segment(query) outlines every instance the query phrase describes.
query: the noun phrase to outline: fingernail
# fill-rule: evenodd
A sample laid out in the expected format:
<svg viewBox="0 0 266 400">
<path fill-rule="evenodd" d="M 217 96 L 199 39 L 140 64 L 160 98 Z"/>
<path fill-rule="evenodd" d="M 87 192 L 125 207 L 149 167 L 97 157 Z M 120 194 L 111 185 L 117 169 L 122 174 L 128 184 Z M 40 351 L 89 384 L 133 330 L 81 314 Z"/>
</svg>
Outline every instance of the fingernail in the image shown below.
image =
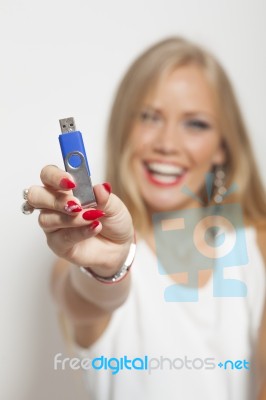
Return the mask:
<svg viewBox="0 0 266 400">
<path fill-rule="evenodd" d="M 76 186 L 74 182 L 67 178 L 63 178 L 62 180 L 61 178 L 60 185 L 63 189 L 72 189 L 76 187 Z"/>
<path fill-rule="evenodd" d="M 85 212 L 84 212 L 82 216 L 85 220 L 94 220 L 98 218 L 102 217 L 106 214 L 101 210 L 89 210 Z"/>
<path fill-rule="evenodd" d="M 93 230 L 97 228 L 98 225 L 99 227 L 100 222 L 98 221 L 93 221 L 88 227 Z"/>
<path fill-rule="evenodd" d="M 72 201 L 68 201 L 64 208 L 65 211 L 68 212 L 78 212 L 82 211 L 82 207 L 74 201 L 70 200 Z"/>
<path fill-rule="evenodd" d="M 110 194 L 112 190 L 111 184 L 107 182 L 105 183 L 103 183 L 103 185 L 106 191 Z"/>
</svg>

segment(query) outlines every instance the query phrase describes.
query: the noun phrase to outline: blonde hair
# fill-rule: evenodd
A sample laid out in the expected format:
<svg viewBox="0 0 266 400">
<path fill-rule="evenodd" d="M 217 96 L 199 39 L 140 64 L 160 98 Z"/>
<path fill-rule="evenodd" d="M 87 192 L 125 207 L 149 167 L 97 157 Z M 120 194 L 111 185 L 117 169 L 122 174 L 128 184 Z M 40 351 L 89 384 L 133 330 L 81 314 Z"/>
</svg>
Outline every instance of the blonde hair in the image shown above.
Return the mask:
<svg viewBox="0 0 266 400">
<path fill-rule="evenodd" d="M 131 148 L 129 144 L 129 138 L 134 118 L 134 114 L 147 94 L 156 84 L 163 73 L 184 65 L 193 64 L 200 67 L 205 73 L 214 91 L 217 102 L 221 133 L 226 155 L 226 162 L 224 166 L 226 173 L 226 186 L 228 187 L 234 182 L 239 187 L 234 199 L 242 204 L 243 213 L 247 221 L 255 224 L 266 218 L 266 208 L 265 191 L 260 178 L 243 119 L 231 84 L 225 72 L 214 56 L 194 43 L 179 37 L 174 37 L 162 41 L 151 47 L 136 59 L 127 72 L 120 84 L 112 108 L 109 122 L 107 140 L 107 153 L 106 178 L 112 184 L 113 190 L 126 204 L 133 218 L 134 224 L 137 230 L 143 233 L 149 222 L 147 209 L 138 191 L 130 164 L 131 156 Z"/>
</svg>

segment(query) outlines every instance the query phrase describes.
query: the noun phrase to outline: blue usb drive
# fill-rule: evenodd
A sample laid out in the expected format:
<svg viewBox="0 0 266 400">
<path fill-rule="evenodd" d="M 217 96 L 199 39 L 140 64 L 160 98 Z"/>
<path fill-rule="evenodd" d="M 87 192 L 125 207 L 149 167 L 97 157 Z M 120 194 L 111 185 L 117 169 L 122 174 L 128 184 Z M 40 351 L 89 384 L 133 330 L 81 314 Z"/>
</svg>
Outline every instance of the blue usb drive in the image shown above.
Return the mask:
<svg viewBox="0 0 266 400">
<path fill-rule="evenodd" d="M 90 172 L 83 141 L 81 132 L 77 131 L 76 130 L 74 119 L 72 117 L 59 120 L 62 133 L 59 136 L 59 141 L 66 171 L 70 173 L 73 176 L 76 186 L 73 190 L 73 195 L 79 199 L 83 207 L 96 207 L 97 205 L 91 181 Z"/>
</svg>

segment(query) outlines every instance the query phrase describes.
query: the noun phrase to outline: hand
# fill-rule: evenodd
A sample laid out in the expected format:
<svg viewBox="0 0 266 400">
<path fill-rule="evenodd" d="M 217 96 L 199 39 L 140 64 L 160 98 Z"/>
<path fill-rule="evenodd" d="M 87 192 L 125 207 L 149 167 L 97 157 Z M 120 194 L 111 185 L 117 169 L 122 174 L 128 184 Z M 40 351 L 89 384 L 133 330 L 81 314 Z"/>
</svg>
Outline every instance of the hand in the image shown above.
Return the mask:
<svg viewBox="0 0 266 400">
<path fill-rule="evenodd" d="M 107 186 L 101 185 L 93 186 L 98 206 L 97 210 L 102 210 L 101 217 L 99 212 L 97 217 L 89 215 L 92 208 L 82 209 L 78 199 L 74 197 L 71 190 L 74 186 L 71 175 L 55 166 L 45 166 L 41 172 L 41 179 L 44 186 L 33 186 L 29 188 L 27 200 L 33 207 L 41 209 L 39 219 L 39 223 L 46 235 L 48 244 L 55 254 L 79 266 L 89 267 L 97 274 L 103 276 L 110 276 L 117 272 L 126 259 L 130 245 L 134 239 L 134 231 L 131 217 L 124 203 L 115 195 L 109 193 Z"/>
</svg>

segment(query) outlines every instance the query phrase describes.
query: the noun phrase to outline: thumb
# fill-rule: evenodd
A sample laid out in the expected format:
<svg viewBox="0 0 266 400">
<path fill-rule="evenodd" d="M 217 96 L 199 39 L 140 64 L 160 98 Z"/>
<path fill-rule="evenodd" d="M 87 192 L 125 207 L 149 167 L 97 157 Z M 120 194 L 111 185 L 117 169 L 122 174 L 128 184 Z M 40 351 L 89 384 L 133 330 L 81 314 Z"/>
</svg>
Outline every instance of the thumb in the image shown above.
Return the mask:
<svg viewBox="0 0 266 400">
<path fill-rule="evenodd" d="M 105 211 L 106 213 L 106 208 L 109 198 L 111 194 L 112 189 L 110 184 L 106 182 L 107 183 L 99 184 L 95 185 L 93 188 L 96 199 L 97 204 L 97 208 L 98 208 Z"/>
<path fill-rule="evenodd" d="M 111 193 L 111 185 L 108 183 L 102 183 L 104 184 L 99 184 L 94 186 L 94 191 L 97 203 L 97 208 L 103 210 L 105 213 L 107 217 L 117 216 L 121 211 L 121 210 L 124 206 L 124 205 L 120 199 L 115 195 Z"/>
<path fill-rule="evenodd" d="M 94 185 L 94 190 L 96 198 L 97 203 L 97 207 L 105 212 L 105 217 L 101 219 L 103 227 L 101 235 L 112 239 L 118 241 L 127 241 L 134 236 L 134 230 L 130 213 L 124 203 L 114 194 L 109 192 L 110 190 L 110 184 Z"/>
</svg>

